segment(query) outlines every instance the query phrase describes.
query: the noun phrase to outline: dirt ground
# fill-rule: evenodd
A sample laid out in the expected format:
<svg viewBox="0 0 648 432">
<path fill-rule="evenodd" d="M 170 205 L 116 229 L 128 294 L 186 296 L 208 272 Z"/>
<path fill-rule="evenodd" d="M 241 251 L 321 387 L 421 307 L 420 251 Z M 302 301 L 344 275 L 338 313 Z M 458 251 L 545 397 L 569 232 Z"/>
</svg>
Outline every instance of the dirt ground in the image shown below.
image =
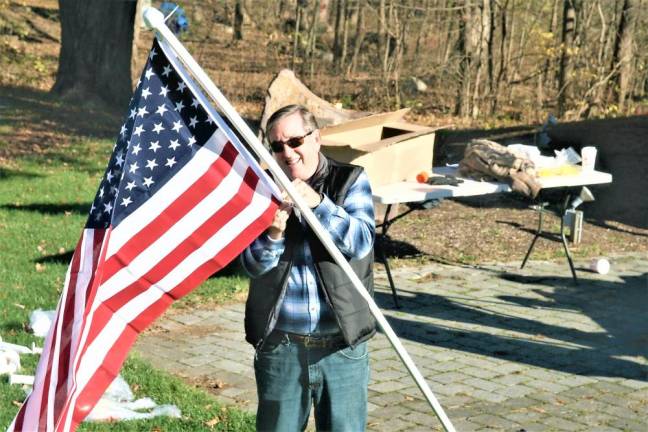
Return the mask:
<svg viewBox="0 0 648 432">
<path fill-rule="evenodd" d="M 522 260 L 528 249 L 538 224 L 538 213 L 527 199 L 510 194 L 500 194 L 458 201 L 444 200 L 435 208 L 424 210 L 416 210 L 396 222 L 389 228 L 386 246 L 387 256 L 399 258 L 391 261 L 397 263 L 402 259 L 409 263 L 413 260 L 435 260 L 445 262 L 470 263 L 504 262 Z M 627 252 L 648 252 L 648 230 L 611 221 L 588 219 L 586 203 L 582 207 L 586 221 L 583 225 L 582 241 L 578 244 L 568 244 L 574 257 L 607 257 Z M 551 235 L 550 239 L 541 238 L 537 242 L 529 259 L 563 259 L 564 253 L 559 237 L 560 219 L 551 213 L 545 217 L 543 224 L 545 231 Z M 400 205 L 399 212 L 407 211 L 407 207 Z"/>
</svg>

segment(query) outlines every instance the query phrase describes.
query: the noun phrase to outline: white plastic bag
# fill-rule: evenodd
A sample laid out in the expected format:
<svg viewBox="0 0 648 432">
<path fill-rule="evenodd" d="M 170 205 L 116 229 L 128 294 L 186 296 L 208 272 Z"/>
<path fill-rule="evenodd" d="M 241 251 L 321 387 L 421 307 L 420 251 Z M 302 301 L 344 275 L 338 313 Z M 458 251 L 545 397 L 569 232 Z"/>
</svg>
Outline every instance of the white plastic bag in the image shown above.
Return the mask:
<svg viewBox="0 0 648 432">
<path fill-rule="evenodd" d="M 0 375 L 9 374 L 13 374 L 20 369 L 20 360 L 19 355 L 16 351 L 12 350 L 0 350 Z"/>
<path fill-rule="evenodd" d="M 89 421 L 112 421 L 153 418 L 158 416 L 181 417 L 181 413 L 177 406 L 173 405 L 158 405 L 149 397 L 134 400 L 134 396 L 128 384 L 121 375 L 118 375 L 108 388 L 97 404 L 86 418 Z M 147 412 L 140 412 L 143 410 L 151 410 Z"/>
<path fill-rule="evenodd" d="M 39 337 L 45 337 L 47 334 L 52 324 L 52 322 L 55 316 L 55 311 L 44 311 L 41 309 L 37 309 L 31 313 L 30 318 L 30 327 L 35 335 Z"/>
</svg>

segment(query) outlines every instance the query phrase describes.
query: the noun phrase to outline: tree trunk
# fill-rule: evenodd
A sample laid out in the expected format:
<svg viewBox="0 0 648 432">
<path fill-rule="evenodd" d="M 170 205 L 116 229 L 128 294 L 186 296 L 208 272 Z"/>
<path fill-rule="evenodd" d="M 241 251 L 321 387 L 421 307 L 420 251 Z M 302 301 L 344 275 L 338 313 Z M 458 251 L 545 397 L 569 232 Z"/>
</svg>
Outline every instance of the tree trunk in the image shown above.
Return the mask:
<svg viewBox="0 0 648 432">
<path fill-rule="evenodd" d="M 624 0 L 621 16 L 617 33 L 614 52 L 614 67 L 618 69 L 616 76 L 615 97 L 620 112 L 624 112 L 626 108 L 626 102 L 634 73 L 632 64 L 635 16 L 638 9 L 636 0 Z"/>
<path fill-rule="evenodd" d="M 573 65 L 571 59 L 574 44 L 576 12 L 574 0 L 564 0 L 562 27 L 562 37 L 561 56 L 559 74 L 558 112 L 560 117 L 564 116 L 567 110 L 567 103 L 570 99 L 571 93 L 571 82 Z"/>
<path fill-rule="evenodd" d="M 341 66 L 342 49 L 343 37 L 343 17 L 345 6 L 346 0 L 337 0 L 336 5 L 336 11 L 334 33 L 334 44 L 333 48 L 334 64 L 336 70 L 339 70 Z"/>
<path fill-rule="evenodd" d="M 308 51 L 307 55 L 309 67 L 309 74 L 311 81 L 314 73 L 314 68 L 315 48 L 317 33 L 318 18 L 320 14 L 319 8 L 320 4 L 320 0 L 316 0 L 313 9 L 312 13 L 310 26 L 309 37 L 307 43 L 307 47 Z"/>
<path fill-rule="evenodd" d="M 134 21 L 136 9 L 136 2 L 108 2 L 101 0 L 59 0 L 61 28 L 61 46 L 57 76 L 52 92 L 63 96 L 84 99 L 97 99 L 117 108 L 126 104 L 132 92 L 131 69 L 131 59 L 134 31 Z"/>
<path fill-rule="evenodd" d="M 491 38 L 491 20 L 490 0 L 482 0 L 481 5 L 475 8 L 472 19 L 475 23 L 475 35 L 476 43 L 474 56 L 477 69 L 473 88 L 472 105 L 471 114 L 472 118 L 477 118 L 480 112 L 481 100 L 485 93 L 485 89 L 490 86 L 490 82 L 484 83 L 484 71 L 487 70 L 489 53 L 489 49 Z M 487 75 L 485 81 L 489 81 Z"/>
<path fill-rule="evenodd" d="M 243 10 L 242 0 L 236 0 L 234 9 L 233 36 L 233 41 L 239 41 L 243 40 L 243 29 L 242 31 L 244 17 Z"/>
<path fill-rule="evenodd" d="M 480 15 L 474 11 L 475 8 L 472 4 L 465 2 L 463 7 L 459 11 L 459 26 L 460 34 L 458 42 L 457 50 L 460 57 L 460 85 L 459 83 L 455 110 L 455 114 L 463 117 L 467 117 L 471 115 L 471 95 L 474 83 L 473 80 L 473 65 L 478 60 L 477 49 L 479 42 L 479 22 L 474 22 L 481 19 Z"/>
<path fill-rule="evenodd" d="M 365 0 L 358 0 L 358 9 L 356 25 L 356 31 L 354 39 L 353 49 L 354 49 L 347 73 L 347 75 L 352 75 L 355 71 L 357 67 L 358 58 L 360 50 L 361 49 L 366 32 L 364 20 L 364 12 Z"/>
<path fill-rule="evenodd" d="M 300 35 L 300 28 L 302 16 L 302 1 L 298 0 L 295 6 L 295 25 L 293 37 L 293 49 L 291 63 L 291 69 L 295 70 L 298 54 L 299 43 Z"/>
</svg>

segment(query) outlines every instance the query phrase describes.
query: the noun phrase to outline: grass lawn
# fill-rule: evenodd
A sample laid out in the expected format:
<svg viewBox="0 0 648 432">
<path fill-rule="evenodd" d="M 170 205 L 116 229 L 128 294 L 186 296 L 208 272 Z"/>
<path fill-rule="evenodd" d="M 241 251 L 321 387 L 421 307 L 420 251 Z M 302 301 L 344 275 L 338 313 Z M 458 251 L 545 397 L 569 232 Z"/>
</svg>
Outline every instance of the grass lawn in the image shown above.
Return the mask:
<svg viewBox="0 0 648 432">
<path fill-rule="evenodd" d="M 55 135 L 51 146 L 38 146 L 38 139 L 46 133 L 36 133 L 31 144 L 24 131 L 30 130 L 29 121 L 41 120 L 49 114 L 39 111 L 44 104 L 55 110 L 65 108 L 44 96 L 36 99 L 21 98 L 0 100 L 0 154 L 10 155 L 0 159 L 0 334 L 4 341 L 30 346 L 33 341 L 40 347 L 44 341 L 31 334 L 26 327 L 31 311 L 40 308 L 47 310 L 55 308 L 62 289 L 69 260 L 79 237 L 113 144 L 112 138 L 66 129 L 55 119 L 50 119 L 49 131 Z M 80 430 L 165 430 L 254 430 L 254 417 L 247 413 L 221 408 L 209 394 L 186 385 L 176 378 L 155 370 L 143 360 L 130 356 L 122 372 L 137 397 L 149 396 L 159 404 L 176 404 L 182 412 L 182 419 L 160 418 L 111 424 L 83 424 Z M 245 291 L 246 281 L 242 276 L 228 274 L 211 278 L 191 294 L 172 307 L 190 307 L 198 303 L 218 303 L 241 295 Z M 25 396 L 23 388 L 9 385 L 7 375 L 0 378 L 0 429 L 4 430 L 12 420 Z M 21 355 L 22 374 L 34 374 L 37 362 L 37 356 Z M 14 137 L 20 138 L 20 145 L 35 151 L 12 152 L 9 147 L 16 144 Z M 49 127 L 42 122 L 35 123 L 34 130 L 46 131 Z"/>
</svg>

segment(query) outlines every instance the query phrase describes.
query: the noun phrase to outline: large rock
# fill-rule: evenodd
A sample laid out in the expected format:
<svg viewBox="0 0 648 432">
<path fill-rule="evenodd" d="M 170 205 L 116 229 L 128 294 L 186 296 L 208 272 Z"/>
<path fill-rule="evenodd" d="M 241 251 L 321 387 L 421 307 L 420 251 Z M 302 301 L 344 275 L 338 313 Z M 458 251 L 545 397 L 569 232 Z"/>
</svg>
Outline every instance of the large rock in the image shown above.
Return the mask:
<svg viewBox="0 0 648 432">
<path fill-rule="evenodd" d="M 261 120 L 261 130 L 265 132 L 265 127 L 268 119 L 275 111 L 284 106 L 292 104 L 300 104 L 306 106 L 315 116 L 320 127 L 342 123 L 350 120 L 368 115 L 369 113 L 350 110 L 339 108 L 316 95 L 304 84 L 295 76 L 294 72 L 288 69 L 285 69 L 280 71 L 271 83 L 268 89 L 264 108 Z"/>
</svg>

